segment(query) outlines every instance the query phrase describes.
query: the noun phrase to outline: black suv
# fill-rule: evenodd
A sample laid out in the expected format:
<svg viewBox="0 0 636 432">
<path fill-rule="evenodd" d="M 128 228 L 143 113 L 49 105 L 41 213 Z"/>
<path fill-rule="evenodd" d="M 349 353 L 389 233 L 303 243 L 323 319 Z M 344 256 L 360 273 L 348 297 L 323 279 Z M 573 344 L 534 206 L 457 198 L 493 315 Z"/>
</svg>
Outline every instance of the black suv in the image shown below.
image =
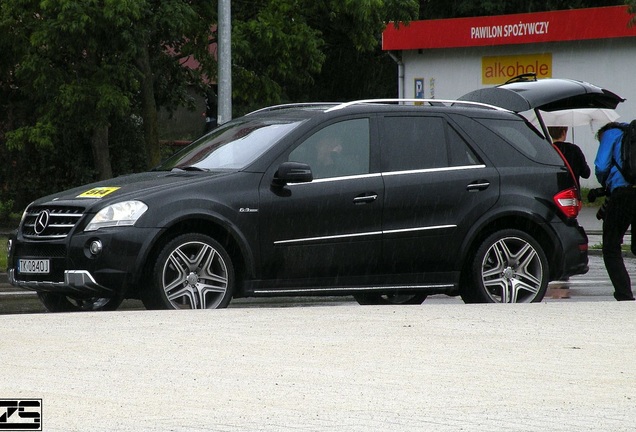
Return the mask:
<svg viewBox="0 0 636 432">
<path fill-rule="evenodd" d="M 517 113 L 520 94 L 530 109 L 579 98 L 581 89 L 538 103 L 529 96 L 542 93 L 542 81 L 566 87 L 574 83 L 604 106 L 621 98 L 590 85 L 567 80 L 542 80 L 529 90 L 517 91 L 513 85 L 467 94 L 464 101 L 362 101 L 339 104 L 301 104 L 267 108 L 226 123 L 185 148 L 150 172 L 119 177 L 41 198 L 29 205 L 9 246 L 9 279 L 14 285 L 35 290 L 49 311 L 113 310 L 126 298 L 140 298 L 147 308 L 223 308 L 236 296 L 353 295 L 360 304 L 418 304 L 431 294 L 461 295 L 465 302 L 529 302 L 542 300 L 549 281 L 587 272 L 587 236 L 576 220 L 581 201 L 572 175 L 539 128 Z"/>
</svg>

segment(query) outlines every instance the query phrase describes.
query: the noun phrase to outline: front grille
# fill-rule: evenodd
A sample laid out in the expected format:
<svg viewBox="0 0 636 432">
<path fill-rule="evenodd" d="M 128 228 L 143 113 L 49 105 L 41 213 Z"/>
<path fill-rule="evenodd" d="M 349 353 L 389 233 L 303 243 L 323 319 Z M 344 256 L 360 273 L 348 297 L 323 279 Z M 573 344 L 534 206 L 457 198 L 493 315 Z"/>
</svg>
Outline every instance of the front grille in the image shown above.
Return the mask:
<svg viewBox="0 0 636 432">
<path fill-rule="evenodd" d="M 21 228 L 23 236 L 28 239 L 39 240 L 61 239 L 66 237 L 77 223 L 83 215 L 84 208 L 80 207 L 66 206 L 35 206 L 28 209 L 24 222 Z"/>
</svg>

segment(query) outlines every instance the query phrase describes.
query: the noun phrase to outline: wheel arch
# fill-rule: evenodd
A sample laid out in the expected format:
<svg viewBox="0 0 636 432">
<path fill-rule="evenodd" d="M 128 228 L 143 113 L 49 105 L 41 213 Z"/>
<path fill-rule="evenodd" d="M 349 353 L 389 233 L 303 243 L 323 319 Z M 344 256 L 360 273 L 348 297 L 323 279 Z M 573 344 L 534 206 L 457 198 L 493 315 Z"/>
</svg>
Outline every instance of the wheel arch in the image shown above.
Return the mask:
<svg viewBox="0 0 636 432">
<path fill-rule="evenodd" d="M 241 294 L 242 279 L 254 274 L 254 258 L 243 235 L 224 218 L 201 214 L 197 214 L 175 220 L 162 231 L 152 244 L 143 258 L 141 266 L 142 270 L 137 275 L 137 283 L 150 272 L 155 259 L 163 248 L 173 239 L 183 234 L 196 233 L 207 235 L 219 242 L 230 256 L 235 270 L 236 285 L 234 291 L 234 297 Z M 134 285 L 139 287 L 139 282 Z"/>
<path fill-rule="evenodd" d="M 471 259 L 479 247 L 486 238 L 495 232 L 507 229 L 516 229 L 522 231 L 531 236 L 538 242 L 546 256 L 549 266 L 549 274 L 550 280 L 557 277 L 562 259 L 562 248 L 558 239 L 549 225 L 544 222 L 537 216 L 530 213 L 517 212 L 499 216 L 488 220 L 481 224 L 475 224 L 467 236 L 462 249 L 464 251 L 461 262 L 461 275 L 462 281 L 469 270 Z"/>
</svg>

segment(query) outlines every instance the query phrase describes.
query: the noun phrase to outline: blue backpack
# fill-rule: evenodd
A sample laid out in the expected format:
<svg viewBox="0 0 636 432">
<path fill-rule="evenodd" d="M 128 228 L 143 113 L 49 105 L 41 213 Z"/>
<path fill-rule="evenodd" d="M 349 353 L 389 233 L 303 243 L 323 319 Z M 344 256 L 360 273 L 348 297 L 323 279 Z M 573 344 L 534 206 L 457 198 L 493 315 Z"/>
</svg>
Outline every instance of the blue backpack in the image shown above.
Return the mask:
<svg viewBox="0 0 636 432">
<path fill-rule="evenodd" d="M 632 184 L 636 184 L 636 120 L 632 120 L 629 125 L 623 128 L 623 133 L 621 153 L 622 161 L 623 163 L 621 172 L 626 180 Z"/>
<path fill-rule="evenodd" d="M 601 130 L 606 130 L 612 128 L 620 129 L 623 133 L 621 144 L 620 162 L 613 159 L 612 163 L 617 167 L 626 181 L 633 185 L 636 184 L 636 120 L 632 120 L 629 124 L 621 123 L 611 123 L 603 127 Z"/>
</svg>

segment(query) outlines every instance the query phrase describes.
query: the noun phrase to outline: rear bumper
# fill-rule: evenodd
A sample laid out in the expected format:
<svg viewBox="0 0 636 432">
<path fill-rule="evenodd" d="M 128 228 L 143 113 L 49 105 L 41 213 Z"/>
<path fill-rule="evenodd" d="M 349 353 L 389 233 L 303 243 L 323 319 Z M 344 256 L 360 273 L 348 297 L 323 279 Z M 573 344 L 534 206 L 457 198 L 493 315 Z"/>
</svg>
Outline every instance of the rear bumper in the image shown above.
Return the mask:
<svg viewBox="0 0 636 432">
<path fill-rule="evenodd" d="M 555 271 L 552 275 L 552 280 L 562 280 L 574 275 L 587 273 L 589 271 L 588 260 L 588 238 L 583 228 L 577 224 L 574 228 L 562 223 L 557 223 L 552 225 L 561 241 L 562 246 L 561 259 L 556 261 Z"/>
</svg>

